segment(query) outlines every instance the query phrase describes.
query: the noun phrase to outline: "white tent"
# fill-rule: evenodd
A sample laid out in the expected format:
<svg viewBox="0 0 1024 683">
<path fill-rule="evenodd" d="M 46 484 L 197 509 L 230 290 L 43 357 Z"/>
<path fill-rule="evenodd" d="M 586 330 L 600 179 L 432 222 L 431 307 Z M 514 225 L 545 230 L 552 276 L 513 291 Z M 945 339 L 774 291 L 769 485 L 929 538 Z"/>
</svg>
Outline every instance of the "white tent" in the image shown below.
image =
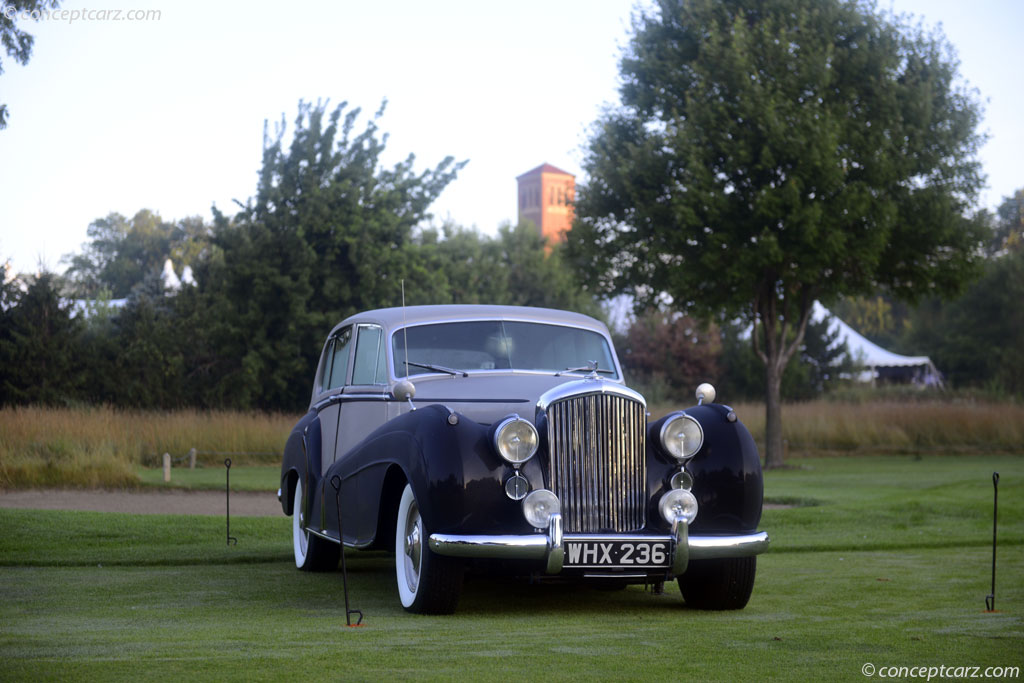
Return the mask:
<svg viewBox="0 0 1024 683">
<path fill-rule="evenodd" d="M 817 322 L 830 315 L 833 319 L 828 331 L 833 334 L 838 330 L 837 342 L 841 343 L 845 341 L 854 360 L 865 369 L 859 378 L 863 381 L 874 381 L 884 379 L 900 381 L 927 386 L 942 386 L 942 376 L 928 356 L 906 356 L 894 353 L 881 347 L 862 336 L 816 301 L 812 311 L 812 319 Z"/>
<path fill-rule="evenodd" d="M 169 292 L 176 292 L 181 289 L 181 281 L 175 273 L 172 260 L 168 257 L 165 261 L 162 272 L 161 277 L 164 288 Z"/>
</svg>

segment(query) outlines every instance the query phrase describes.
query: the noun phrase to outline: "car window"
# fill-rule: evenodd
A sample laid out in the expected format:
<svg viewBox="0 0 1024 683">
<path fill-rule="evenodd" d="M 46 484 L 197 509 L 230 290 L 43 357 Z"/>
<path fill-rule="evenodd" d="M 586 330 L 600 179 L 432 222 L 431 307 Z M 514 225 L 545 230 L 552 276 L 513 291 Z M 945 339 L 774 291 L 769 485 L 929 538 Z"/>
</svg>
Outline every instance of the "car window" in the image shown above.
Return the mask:
<svg viewBox="0 0 1024 683">
<path fill-rule="evenodd" d="M 348 327 L 340 331 L 332 338 L 327 350 L 327 355 L 325 359 L 323 389 L 328 390 L 343 386 L 347 378 L 352 335 L 352 328 Z"/>
<path fill-rule="evenodd" d="M 386 383 L 386 372 L 385 355 L 382 340 L 382 329 L 375 325 L 359 325 L 358 329 L 354 363 L 351 383 L 356 385 L 381 384 Z"/>
<path fill-rule="evenodd" d="M 564 326 L 527 322 L 485 321 L 468 321 L 408 327 L 407 334 L 401 329 L 391 337 L 397 377 L 437 372 L 421 365 L 431 365 L 460 371 L 510 369 L 557 372 L 586 366 L 596 360 L 600 369 L 610 371 L 605 377 L 617 377 L 610 347 L 604 336 L 593 331 Z M 406 359 L 411 367 L 411 372 L 406 371 Z"/>
</svg>

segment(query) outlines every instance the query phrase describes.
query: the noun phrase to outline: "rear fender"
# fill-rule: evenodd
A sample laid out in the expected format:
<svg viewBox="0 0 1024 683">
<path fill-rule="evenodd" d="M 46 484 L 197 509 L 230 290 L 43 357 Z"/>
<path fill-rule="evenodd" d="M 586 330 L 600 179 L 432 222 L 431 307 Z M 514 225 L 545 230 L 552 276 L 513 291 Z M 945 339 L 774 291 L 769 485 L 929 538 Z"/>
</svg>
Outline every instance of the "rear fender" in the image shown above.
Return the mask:
<svg viewBox="0 0 1024 683">
<path fill-rule="evenodd" d="M 281 470 L 281 503 L 284 513 L 289 516 L 294 513 L 295 505 L 294 497 L 295 483 L 301 478 L 303 482 L 303 488 L 307 493 L 307 502 L 312 498 L 308 493 L 315 490 L 315 484 L 321 470 L 321 431 L 319 419 L 315 411 L 310 411 L 294 427 L 286 443 Z"/>
</svg>

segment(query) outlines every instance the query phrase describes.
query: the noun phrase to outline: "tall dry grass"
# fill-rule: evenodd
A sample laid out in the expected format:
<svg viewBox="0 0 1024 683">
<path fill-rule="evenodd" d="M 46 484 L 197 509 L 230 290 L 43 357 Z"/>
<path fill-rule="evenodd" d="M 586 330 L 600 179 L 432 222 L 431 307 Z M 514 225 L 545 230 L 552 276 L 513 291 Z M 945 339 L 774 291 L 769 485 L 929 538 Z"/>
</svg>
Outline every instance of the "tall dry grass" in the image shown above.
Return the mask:
<svg viewBox="0 0 1024 683">
<path fill-rule="evenodd" d="M 815 401 L 783 405 L 783 436 L 790 454 L 818 454 L 831 451 L 904 453 L 937 452 L 1024 452 L 1024 405 L 1011 403 L 927 401 L 890 401 L 847 403 L 827 401 Z M 732 406 L 760 446 L 764 445 L 765 411 L 764 403 L 745 403 Z"/>
<path fill-rule="evenodd" d="M 0 488 L 47 487 L 116 487 L 136 485 L 138 465 L 159 466 L 164 451 L 180 459 L 193 447 L 198 449 L 200 464 L 220 465 L 228 453 L 236 464 L 278 463 L 288 434 L 298 417 L 293 415 L 195 411 L 156 412 L 122 411 L 107 407 L 68 409 L 30 408 L 0 409 Z M 1024 452 L 1024 405 L 1002 402 L 889 401 L 846 403 L 823 401 L 786 405 L 783 409 L 783 427 L 789 455 L 829 453 Z M 732 406 L 763 448 L 765 415 L 763 404 L 751 403 Z M 671 410 L 668 406 L 651 406 L 656 416 Z"/>
<path fill-rule="evenodd" d="M 197 460 L 204 464 L 220 464 L 228 452 L 237 464 L 278 463 L 289 432 L 298 417 L 289 415 L 186 410 L 171 412 L 122 411 L 107 407 L 64 409 L 23 407 L 0 410 L 0 487 L 96 486 L 130 486 L 138 483 L 136 469 L 139 464 L 158 466 L 165 451 L 176 458 L 183 458 L 192 447 L 198 450 Z"/>
</svg>

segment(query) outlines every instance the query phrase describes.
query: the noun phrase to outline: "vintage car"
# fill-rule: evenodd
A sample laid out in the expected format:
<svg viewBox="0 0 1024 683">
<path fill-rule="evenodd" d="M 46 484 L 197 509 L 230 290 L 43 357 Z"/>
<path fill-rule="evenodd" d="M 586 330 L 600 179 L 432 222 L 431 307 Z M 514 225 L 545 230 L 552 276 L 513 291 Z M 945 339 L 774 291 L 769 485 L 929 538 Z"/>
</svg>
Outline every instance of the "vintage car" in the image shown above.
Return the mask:
<svg viewBox="0 0 1024 683">
<path fill-rule="evenodd" d="M 686 605 L 706 609 L 737 609 L 746 606 L 754 583 L 757 555 L 768 548 L 768 536 L 757 529 L 762 510 L 762 477 L 758 452 L 752 437 L 729 407 L 714 403 L 714 389 L 705 383 L 698 390 L 698 404 L 649 422 L 644 397 L 627 387 L 605 324 L 584 315 L 540 308 L 450 305 L 382 309 L 355 315 L 336 326 L 326 339 L 314 381 L 309 411 L 295 426 L 285 446 L 278 496 L 285 514 L 292 516 L 294 560 L 300 570 L 336 570 L 341 547 L 394 550 L 398 596 L 407 611 L 446 614 L 455 611 L 466 571 L 512 574 L 534 579 L 593 581 L 612 586 L 677 579 Z"/>
</svg>

